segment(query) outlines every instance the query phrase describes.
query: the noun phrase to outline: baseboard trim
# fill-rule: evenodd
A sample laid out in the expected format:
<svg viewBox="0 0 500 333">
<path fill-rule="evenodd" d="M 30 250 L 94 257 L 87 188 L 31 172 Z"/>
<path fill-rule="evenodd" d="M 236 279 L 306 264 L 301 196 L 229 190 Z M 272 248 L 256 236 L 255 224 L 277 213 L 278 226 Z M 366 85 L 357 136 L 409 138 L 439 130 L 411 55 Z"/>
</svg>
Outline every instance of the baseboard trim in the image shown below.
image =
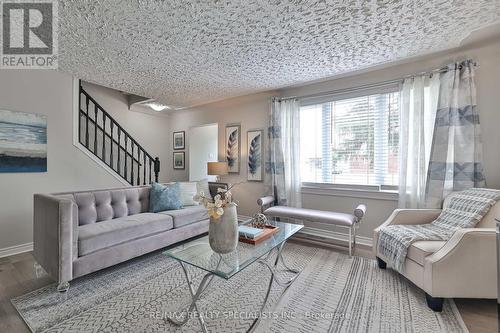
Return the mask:
<svg viewBox="0 0 500 333">
<path fill-rule="evenodd" d="M 0 258 L 6 257 L 22 253 L 29 252 L 33 250 L 33 243 L 25 243 L 27 244 L 22 244 L 0 249 Z"/>
<path fill-rule="evenodd" d="M 346 245 L 349 237 L 347 233 L 343 233 L 339 232 L 308 227 L 305 227 L 299 231 L 298 234 L 299 237 L 312 238 L 319 240 L 323 239 L 325 240 L 332 241 L 341 245 Z M 358 235 L 356 238 L 356 243 L 370 248 L 372 247 L 373 239 L 368 237 Z"/>
</svg>

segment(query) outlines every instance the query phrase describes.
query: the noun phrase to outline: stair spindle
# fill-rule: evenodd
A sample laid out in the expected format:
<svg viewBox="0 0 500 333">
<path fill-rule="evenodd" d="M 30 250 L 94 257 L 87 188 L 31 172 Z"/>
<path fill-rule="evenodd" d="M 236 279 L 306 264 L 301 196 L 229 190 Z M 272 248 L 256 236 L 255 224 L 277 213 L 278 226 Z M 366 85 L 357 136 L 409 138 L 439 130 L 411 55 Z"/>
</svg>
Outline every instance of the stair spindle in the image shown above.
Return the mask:
<svg viewBox="0 0 500 333">
<path fill-rule="evenodd" d="M 131 164 L 130 177 L 130 181 L 133 186 L 134 178 L 134 144 L 132 140 L 131 143 Z"/>
<path fill-rule="evenodd" d="M 124 177 L 126 180 L 127 176 L 127 169 L 128 151 L 128 140 L 126 132 L 124 135 L 124 160 L 125 158 L 124 165 Z"/>
<path fill-rule="evenodd" d="M 117 132 L 118 138 L 118 143 L 117 148 L 118 146 L 117 165 L 117 171 L 122 177 L 121 168 L 121 130 L 119 126 L 118 129 L 118 134 Z"/>
<path fill-rule="evenodd" d="M 105 164 L 107 164 L 106 159 L 106 134 L 107 136 L 106 129 L 106 117 L 104 113 L 103 114 L 103 126 L 102 133 L 103 131 L 102 140 L 103 138 L 102 146 L 102 160 L 103 160 Z"/>
<path fill-rule="evenodd" d="M 98 109 L 96 104 L 94 104 L 94 153 L 97 157 L 97 138 L 98 126 L 97 117 L 98 113 Z"/>
<path fill-rule="evenodd" d="M 141 151 L 138 146 L 137 161 L 137 181 L 136 185 L 140 185 L 140 165 L 141 167 L 140 161 L 140 157 Z"/>
<path fill-rule="evenodd" d="M 149 159 L 149 182 L 151 185 L 152 181 L 151 181 L 152 179 L 152 161 L 153 160 Z"/>
<path fill-rule="evenodd" d="M 114 128 L 114 122 L 112 121 L 110 121 L 110 134 L 111 138 L 110 143 L 110 165 L 113 169 L 114 171 L 113 160 L 113 150 L 114 132 L 113 134 Z"/>
<path fill-rule="evenodd" d="M 90 97 L 86 96 L 86 129 L 85 144 L 86 148 L 89 148 L 89 133 L 88 129 L 89 125 L 89 98 Z"/>
<path fill-rule="evenodd" d="M 146 185 L 146 153 L 147 152 L 143 151 L 143 185 Z"/>
</svg>

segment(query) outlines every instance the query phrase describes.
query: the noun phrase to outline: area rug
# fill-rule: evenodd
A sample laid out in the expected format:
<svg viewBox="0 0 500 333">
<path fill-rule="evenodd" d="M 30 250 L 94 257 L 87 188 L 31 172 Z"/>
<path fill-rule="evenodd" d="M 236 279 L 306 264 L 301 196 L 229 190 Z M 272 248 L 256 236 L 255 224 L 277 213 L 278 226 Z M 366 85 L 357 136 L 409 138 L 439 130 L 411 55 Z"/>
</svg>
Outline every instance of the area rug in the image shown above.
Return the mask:
<svg viewBox="0 0 500 333">
<path fill-rule="evenodd" d="M 210 332 L 246 332 L 255 316 L 262 316 L 256 332 L 468 332 L 466 327 L 453 301 L 446 300 L 442 313 L 436 313 L 427 308 L 423 292 L 393 271 L 378 269 L 374 260 L 357 257 L 352 258 L 336 252 L 290 243 L 285 246 L 283 253 L 289 266 L 302 269 L 302 273 L 282 297 L 282 287 L 274 285 L 264 312 L 258 312 L 271 274 L 262 264 L 253 264 L 227 281 L 216 277 L 199 302 L 199 308 L 204 316 Z M 58 294 L 55 285 L 50 285 L 11 300 L 13 304 L 32 332 L 201 332 L 197 318 L 192 318 L 181 328 L 173 327 L 164 317 L 189 305 L 190 297 L 182 270 L 177 262 L 164 256 L 159 251 L 73 281 L 67 294 Z M 195 268 L 188 268 L 198 284 L 204 273 Z"/>
</svg>

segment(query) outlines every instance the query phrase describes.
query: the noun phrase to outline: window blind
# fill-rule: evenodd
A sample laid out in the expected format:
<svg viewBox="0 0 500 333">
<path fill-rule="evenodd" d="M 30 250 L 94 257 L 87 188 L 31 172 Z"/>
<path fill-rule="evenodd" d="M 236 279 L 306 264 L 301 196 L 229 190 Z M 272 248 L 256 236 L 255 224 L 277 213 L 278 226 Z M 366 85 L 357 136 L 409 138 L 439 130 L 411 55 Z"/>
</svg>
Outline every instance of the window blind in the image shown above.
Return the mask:
<svg viewBox="0 0 500 333">
<path fill-rule="evenodd" d="M 358 185 L 397 186 L 398 182 L 399 109 L 399 91 L 387 92 L 374 93 L 345 98 L 339 96 L 334 100 L 301 106 L 301 182 Z"/>
</svg>

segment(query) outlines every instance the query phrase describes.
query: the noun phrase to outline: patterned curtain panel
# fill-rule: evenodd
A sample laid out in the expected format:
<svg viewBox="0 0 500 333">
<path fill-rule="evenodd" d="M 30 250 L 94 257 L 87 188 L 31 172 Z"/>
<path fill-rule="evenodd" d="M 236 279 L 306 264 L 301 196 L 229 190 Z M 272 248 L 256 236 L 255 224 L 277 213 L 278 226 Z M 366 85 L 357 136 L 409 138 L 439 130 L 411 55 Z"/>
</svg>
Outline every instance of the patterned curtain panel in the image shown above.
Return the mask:
<svg viewBox="0 0 500 333">
<path fill-rule="evenodd" d="M 300 144 L 300 105 L 298 99 L 291 99 L 281 100 L 273 97 L 268 132 L 268 150 L 266 166 L 266 185 L 268 189 L 268 193 L 274 195 L 277 204 L 297 207 L 301 207 L 300 178 L 300 154 L 299 150 Z"/>
<path fill-rule="evenodd" d="M 474 81 L 474 65 L 471 59 L 463 62 L 449 65 L 447 72 L 441 74 L 438 104 L 434 128 L 434 132 L 426 183 L 426 207 L 441 207 L 443 199 L 452 192 L 475 187 L 485 187 L 482 163 L 482 147 L 480 133 L 480 123 L 476 103 L 476 91 Z"/>
</svg>

